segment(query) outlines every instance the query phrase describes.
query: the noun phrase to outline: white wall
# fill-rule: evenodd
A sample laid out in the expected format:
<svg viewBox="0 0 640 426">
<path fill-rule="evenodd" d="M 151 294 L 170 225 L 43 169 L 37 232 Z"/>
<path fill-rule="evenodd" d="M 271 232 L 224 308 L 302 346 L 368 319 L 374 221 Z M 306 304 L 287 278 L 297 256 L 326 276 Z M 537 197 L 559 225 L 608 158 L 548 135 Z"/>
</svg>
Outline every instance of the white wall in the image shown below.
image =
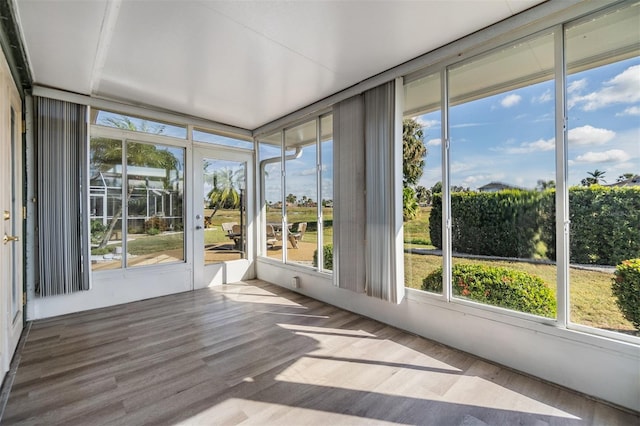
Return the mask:
<svg viewBox="0 0 640 426">
<path fill-rule="evenodd" d="M 35 320 L 60 315 L 136 301 L 191 290 L 192 286 L 192 277 L 191 264 L 179 264 L 177 265 L 163 265 L 123 270 L 104 271 L 92 274 L 91 290 L 43 298 L 31 294 L 27 308 L 27 320 Z"/>
<path fill-rule="evenodd" d="M 417 291 L 409 291 L 404 301 L 398 306 L 333 286 L 331 276 L 259 259 L 256 266 L 258 278 L 288 288 L 293 276 L 300 276 L 300 288 L 292 290 L 347 310 L 352 311 L 517 370 L 624 407 L 640 411 L 640 348 L 634 345 L 584 333 L 554 327 L 475 307 L 443 302 Z"/>
</svg>

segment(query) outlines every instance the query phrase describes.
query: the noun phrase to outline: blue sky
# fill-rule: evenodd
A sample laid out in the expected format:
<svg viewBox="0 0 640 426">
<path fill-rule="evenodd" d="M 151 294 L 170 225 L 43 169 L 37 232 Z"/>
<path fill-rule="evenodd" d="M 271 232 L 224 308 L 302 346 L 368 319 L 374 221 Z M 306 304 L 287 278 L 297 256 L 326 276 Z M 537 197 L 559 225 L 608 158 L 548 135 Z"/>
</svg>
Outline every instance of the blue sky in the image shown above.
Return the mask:
<svg viewBox="0 0 640 426">
<path fill-rule="evenodd" d="M 492 181 L 498 181 L 527 188 L 534 188 L 538 179 L 555 180 L 555 155 L 554 82 L 548 81 L 456 106 L 450 109 L 451 156 L 450 163 L 452 184 L 475 189 Z M 591 171 L 598 169 L 606 172 L 605 179 L 612 184 L 621 173 L 640 173 L 640 58 L 636 58 L 568 76 L 567 80 L 569 116 L 569 184 L 576 185 Z M 417 118 L 424 126 L 425 142 L 429 151 L 426 160 L 425 172 L 420 182 L 423 186 L 430 187 L 441 178 L 440 159 L 441 155 L 440 142 L 441 123 L 440 113 L 425 114 Z"/>
</svg>

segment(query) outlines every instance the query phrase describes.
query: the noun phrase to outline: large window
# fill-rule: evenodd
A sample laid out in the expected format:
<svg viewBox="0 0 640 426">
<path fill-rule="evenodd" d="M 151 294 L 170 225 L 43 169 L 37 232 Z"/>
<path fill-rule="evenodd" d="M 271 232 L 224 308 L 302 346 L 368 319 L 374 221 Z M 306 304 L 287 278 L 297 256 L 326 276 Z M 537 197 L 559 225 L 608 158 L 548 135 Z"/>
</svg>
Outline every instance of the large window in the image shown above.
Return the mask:
<svg viewBox="0 0 640 426">
<path fill-rule="evenodd" d="M 332 116 L 327 115 L 284 130 L 284 131 L 260 139 L 260 166 L 262 178 L 264 243 L 262 254 L 267 257 L 330 272 L 332 268 L 333 208 L 333 159 Z"/>
<path fill-rule="evenodd" d="M 90 147 L 90 207 L 92 271 L 185 261 L 184 241 L 184 149 L 163 145 L 99 137 L 92 137 Z"/>
<path fill-rule="evenodd" d="M 528 37 L 442 68 L 448 77 L 443 86 L 448 99 L 438 98 L 438 73 L 409 78 L 405 88 L 405 116 L 420 124 L 427 152 L 420 182 L 431 191 L 430 226 L 418 216 L 405 222 L 405 268 L 405 286 L 443 293 L 454 302 L 508 309 L 545 322 L 625 339 L 638 334 L 637 296 L 632 277 L 639 269 L 632 259 L 640 258 L 640 55 L 639 3 L 627 4 Z M 441 187 L 438 166 L 429 163 L 441 142 L 429 133 L 431 126 L 441 121 L 446 124 L 443 134 L 447 143 L 441 159 L 448 187 Z M 423 257 L 441 248 L 446 262 L 437 261 L 427 268 Z M 415 235 L 428 232 L 430 247 Z M 414 201 L 421 203 L 414 185 Z M 446 106 L 440 121 L 439 106 Z"/>
<path fill-rule="evenodd" d="M 540 231 L 540 213 L 542 200 L 553 195 L 547 188 L 552 187 L 555 177 L 554 64 L 554 33 L 544 34 L 503 48 L 449 69 L 450 178 L 452 265 L 452 296 L 459 298 L 552 318 L 556 316 L 556 268 L 548 259 L 548 245 Z"/>
<path fill-rule="evenodd" d="M 285 131 L 285 151 L 292 154 L 286 156 L 285 171 L 286 230 L 288 246 L 286 257 L 287 262 L 312 266 L 314 252 L 317 247 L 318 229 L 317 225 L 318 201 L 317 136 L 316 119 Z"/>
<path fill-rule="evenodd" d="M 442 253 L 440 239 L 432 240 L 433 235 L 436 239 L 441 231 L 442 180 L 441 107 L 441 80 L 439 74 L 433 74 L 408 83 L 405 87 L 405 118 L 403 122 L 403 198 L 405 286 L 441 294 L 442 288 L 424 287 L 423 282 L 425 278 L 442 267 Z"/>
<path fill-rule="evenodd" d="M 262 209 L 261 216 L 263 220 L 264 235 L 262 247 L 262 255 L 274 259 L 279 260 L 283 260 L 283 239 L 282 235 L 283 209 L 282 180 L 282 141 L 281 131 L 268 137 L 262 138 L 259 145 L 260 180 L 262 184 L 261 192 L 262 200 Z"/>
<path fill-rule="evenodd" d="M 616 303 L 617 299 L 612 290 L 613 271 L 617 265 L 640 256 L 640 38 L 638 5 L 571 25 L 566 30 L 566 54 L 569 74 L 567 78 L 568 138 L 568 190 L 570 226 L 569 281 L 570 321 L 577 324 L 625 333 L 634 333 L 635 327 Z M 624 307 L 638 313 L 638 294 L 631 281 L 622 279 L 616 286 L 627 295 L 622 297 Z"/>
</svg>

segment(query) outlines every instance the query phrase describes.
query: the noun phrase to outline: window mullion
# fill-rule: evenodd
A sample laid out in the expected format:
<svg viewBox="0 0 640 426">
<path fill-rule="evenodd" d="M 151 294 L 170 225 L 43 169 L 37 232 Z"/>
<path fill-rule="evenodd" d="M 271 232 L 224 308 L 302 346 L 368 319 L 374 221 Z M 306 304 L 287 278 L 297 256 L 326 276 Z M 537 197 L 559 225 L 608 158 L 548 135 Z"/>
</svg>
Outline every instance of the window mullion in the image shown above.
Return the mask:
<svg viewBox="0 0 640 426">
<path fill-rule="evenodd" d="M 443 278 L 442 295 L 446 301 L 450 301 L 452 297 L 452 271 L 451 273 L 452 261 L 451 226 L 451 210 L 449 172 L 450 139 L 449 124 L 448 73 L 447 68 L 443 68 L 441 72 L 440 83 L 441 81 L 441 115 L 442 123 L 441 127 L 442 159 L 442 191 L 441 195 L 442 199 L 442 255 L 443 266 L 442 280 Z"/>
<path fill-rule="evenodd" d="M 557 322 L 560 327 L 567 327 L 569 320 L 569 230 L 568 171 L 567 159 L 568 155 L 567 136 L 566 77 L 565 50 L 563 25 L 558 25 L 554 32 L 555 101 L 556 179 L 556 256 L 557 278 Z"/>
</svg>

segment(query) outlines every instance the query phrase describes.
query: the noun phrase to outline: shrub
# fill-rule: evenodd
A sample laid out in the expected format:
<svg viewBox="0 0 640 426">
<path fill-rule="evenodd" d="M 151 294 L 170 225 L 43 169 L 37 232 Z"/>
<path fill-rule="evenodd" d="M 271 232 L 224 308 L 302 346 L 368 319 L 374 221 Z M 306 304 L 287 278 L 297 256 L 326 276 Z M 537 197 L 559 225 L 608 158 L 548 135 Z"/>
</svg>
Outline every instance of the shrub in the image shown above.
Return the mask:
<svg viewBox="0 0 640 426">
<path fill-rule="evenodd" d="M 539 213 L 541 193 L 536 191 L 518 190 L 505 190 L 497 192 L 455 192 L 451 194 L 452 224 L 452 247 L 455 252 L 507 257 L 530 258 L 535 255 L 541 218 Z M 441 224 L 442 216 L 442 205 L 441 194 L 436 194 L 430 218 L 430 234 L 432 243 L 438 248 L 442 248 Z"/>
<path fill-rule="evenodd" d="M 626 259 L 640 257 L 640 187 L 606 187 L 598 185 L 587 187 L 573 187 L 569 188 L 570 257 L 571 263 L 610 265 L 615 265 Z M 547 254 L 550 259 L 555 259 L 555 216 L 549 215 L 542 218 L 541 237 L 548 249 Z M 549 191 L 548 196 L 543 197 L 544 210 L 551 212 L 555 211 L 555 191 Z"/>
<path fill-rule="evenodd" d="M 430 212 L 429 223 L 429 229 L 431 244 L 438 248 L 442 249 L 442 193 L 433 193 L 432 204 L 432 208 Z"/>
<path fill-rule="evenodd" d="M 556 260 L 556 221 L 555 190 L 539 191 L 509 190 L 491 193 L 455 192 L 451 194 L 452 222 L 452 247 L 455 252 L 496 256 L 525 258 L 534 256 L 539 240 L 545 244 L 547 257 Z M 615 265 L 626 259 L 640 257 L 640 187 L 608 187 L 593 185 L 589 187 L 573 187 L 569 189 L 570 257 L 571 263 Z M 429 226 L 432 244 L 442 249 L 442 205 L 441 194 L 434 194 Z"/>
<path fill-rule="evenodd" d="M 102 248 L 95 248 L 91 250 L 91 254 L 94 255 L 102 255 L 112 253 L 113 249 L 112 247 L 104 247 Z"/>
<path fill-rule="evenodd" d="M 547 317 L 555 317 L 556 311 L 556 301 L 551 289 L 547 287 L 541 278 L 527 273 L 506 268 L 480 265 L 459 264 L 452 267 L 453 287 L 453 294 L 479 302 L 500 307 Z M 442 292 L 442 267 L 424 278 L 422 289 L 427 291 Z"/>
<path fill-rule="evenodd" d="M 612 291 L 616 299 L 617 304 L 624 316 L 628 320 L 640 331 L 640 258 L 622 261 L 617 267 L 615 272 L 615 276 L 612 281 Z"/>
<path fill-rule="evenodd" d="M 151 236 L 154 236 L 160 234 L 161 231 L 157 228 L 148 228 L 146 231 L 147 234 Z"/>
<path fill-rule="evenodd" d="M 417 216 L 419 207 L 416 197 L 416 194 L 414 189 L 410 187 L 403 187 L 403 221 L 408 221 L 413 219 Z"/>
<path fill-rule="evenodd" d="M 92 219 L 90 222 L 90 231 L 92 234 L 95 233 L 101 233 L 105 231 L 107 227 L 103 224 L 101 220 Z"/>
<path fill-rule="evenodd" d="M 156 229 L 161 232 L 163 232 L 167 230 L 167 221 L 163 217 L 153 216 L 148 219 L 145 223 L 145 232 L 149 233 L 150 228 L 151 229 Z M 153 235 L 157 235 L 155 234 L 150 234 Z"/>
<path fill-rule="evenodd" d="M 323 269 L 328 270 L 333 270 L 333 244 L 328 244 L 323 246 Z M 318 266 L 318 252 L 316 248 L 313 255 L 313 266 L 316 267 Z"/>
</svg>

